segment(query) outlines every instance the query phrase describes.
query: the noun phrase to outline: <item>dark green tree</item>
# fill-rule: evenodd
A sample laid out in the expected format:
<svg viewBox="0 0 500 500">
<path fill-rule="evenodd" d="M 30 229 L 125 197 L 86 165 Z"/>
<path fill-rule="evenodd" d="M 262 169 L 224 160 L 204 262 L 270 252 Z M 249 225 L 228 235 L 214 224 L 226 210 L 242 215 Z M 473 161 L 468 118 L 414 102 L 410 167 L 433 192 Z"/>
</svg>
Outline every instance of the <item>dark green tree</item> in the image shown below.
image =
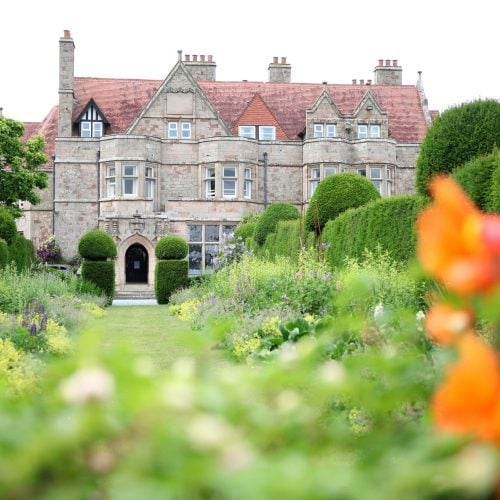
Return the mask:
<svg viewBox="0 0 500 500">
<path fill-rule="evenodd" d="M 0 115 L 0 203 L 9 208 L 15 216 L 21 214 L 17 203 L 21 200 L 36 204 L 41 200 L 35 189 L 42 189 L 47 187 L 47 174 L 40 171 L 39 167 L 47 163 L 47 157 L 44 153 L 45 141 L 42 136 L 34 136 L 26 142 L 21 141 L 24 131 L 24 124 Z"/>
<path fill-rule="evenodd" d="M 419 194 L 427 195 L 428 182 L 433 175 L 440 173 L 448 174 L 475 157 L 492 152 L 495 146 L 500 146 L 500 103 L 494 100 L 478 100 L 448 109 L 440 116 L 436 118 L 427 132 L 421 147 L 416 166 L 416 187 Z"/>
</svg>

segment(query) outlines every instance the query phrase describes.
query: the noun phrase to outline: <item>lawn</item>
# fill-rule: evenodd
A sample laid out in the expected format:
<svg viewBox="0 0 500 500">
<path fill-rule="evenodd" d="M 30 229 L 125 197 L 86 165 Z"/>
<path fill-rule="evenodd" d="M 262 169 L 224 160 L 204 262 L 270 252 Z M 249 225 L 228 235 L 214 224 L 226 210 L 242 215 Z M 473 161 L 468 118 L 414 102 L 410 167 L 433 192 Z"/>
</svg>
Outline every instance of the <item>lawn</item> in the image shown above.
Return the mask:
<svg viewBox="0 0 500 500">
<path fill-rule="evenodd" d="M 158 368 L 163 368 L 167 366 L 174 360 L 180 357 L 200 356 L 206 345 L 201 332 L 195 332 L 190 329 L 188 324 L 168 314 L 167 307 L 160 305 L 156 306 L 113 306 L 106 309 L 106 315 L 101 318 L 94 318 L 85 323 L 82 327 L 83 332 L 96 332 L 101 338 L 104 349 L 125 343 L 133 351 L 139 355 L 149 357 Z"/>
</svg>

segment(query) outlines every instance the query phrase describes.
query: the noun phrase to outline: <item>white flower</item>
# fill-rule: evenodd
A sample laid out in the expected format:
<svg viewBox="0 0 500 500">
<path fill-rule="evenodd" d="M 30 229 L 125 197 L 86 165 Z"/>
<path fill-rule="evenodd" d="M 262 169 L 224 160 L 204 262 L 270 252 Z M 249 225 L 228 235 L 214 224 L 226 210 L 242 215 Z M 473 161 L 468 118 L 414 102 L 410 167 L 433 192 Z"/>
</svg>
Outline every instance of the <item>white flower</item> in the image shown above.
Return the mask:
<svg viewBox="0 0 500 500">
<path fill-rule="evenodd" d="M 424 321 L 426 315 L 425 314 L 422 310 L 419 310 L 416 314 L 415 319 L 416 317 L 416 321 L 420 322 Z"/>
<path fill-rule="evenodd" d="M 85 368 L 80 370 L 69 378 L 63 381 L 60 387 L 61 394 L 63 398 L 67 403 L 78 404 L 84 404 L 93 401 L 103 401 L 109 399 L 113 394 L 115 390 L 115 384 L 112 375 L 108 372 L 100 368 Z"/>
<path fill-rule="evenodd" d="M 378 318 L 382 317 L 382 316 L 384 312 L 384 307 L 382 303 L 379 303 L 375 306 L 373 314 L 374 319 L 378 319 Z"/>
<path fill-rule="evenodd" d="M 342 383 L 346 377 L 346 373 L 345 369 L 342 364 L 335 360 L 328 360 L 320 367 L 319 372 L 319 376 L 322 381 L 328 384 L 334 385 L 338 385 Z"/>
</svg>

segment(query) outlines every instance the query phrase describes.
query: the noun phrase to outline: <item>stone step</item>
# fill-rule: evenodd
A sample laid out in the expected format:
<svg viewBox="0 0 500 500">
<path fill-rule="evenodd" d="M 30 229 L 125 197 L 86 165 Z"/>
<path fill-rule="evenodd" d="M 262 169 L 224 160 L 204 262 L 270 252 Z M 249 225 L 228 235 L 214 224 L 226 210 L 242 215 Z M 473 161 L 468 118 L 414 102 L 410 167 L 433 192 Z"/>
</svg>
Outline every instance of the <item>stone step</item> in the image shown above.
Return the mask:
<svg viewBox="0 0 500 500">
<path fill-rule="evenodd" d="M 134 300 L 145 299 L 154 299 L 155 295 L 153 290 L 144 289 L 142 290 L 120 290 L 115 292 L 114 298 L 119 300 L 126 299 Z"/>
</svg>

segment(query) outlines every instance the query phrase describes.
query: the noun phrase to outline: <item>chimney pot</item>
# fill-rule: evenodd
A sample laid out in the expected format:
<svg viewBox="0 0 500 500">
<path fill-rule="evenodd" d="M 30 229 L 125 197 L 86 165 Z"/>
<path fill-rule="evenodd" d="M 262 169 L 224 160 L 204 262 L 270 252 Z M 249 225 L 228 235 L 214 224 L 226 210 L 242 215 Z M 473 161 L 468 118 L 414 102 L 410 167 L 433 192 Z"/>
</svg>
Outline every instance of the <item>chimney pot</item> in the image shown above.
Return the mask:
<svg viewBox="0 0 500 500">
<path fill-rule="evenodd" d="M 323 85 L 327 85 L 328 82 L 327 81 L 323 81 L 322 83 Z"/>
<path fill-rule="evenodd" d="M 393 66 L 398 66 L 398 61 L 397 60 L 393 60 Z"/>
<path fill-rule="evenodd" d="M 281 64 L 286 64 L 286 57 L 281 57 Z"/>
<path fill-rule="evenodd" d="M 278 64 L 278 57 L 273 57 L 273 62 L 274 64 Z"/>
<path fill-rule="evenodd" d="M 190 54 L 186 54 L 185 57 L 185 61 L 188 62 L 190 61 L 190 56 L 191 58 Z"/>
<path fill-rule="evenodd" d="M 367 81 L 367 85 L 371 85 L 372 83 L 372 79 L 368 79 Z"/>
<path fill-rule="evenodd" d="M 386 66 L 390 66 L 390 62 L 392 62 L 388 59 L 386 59 L 385 64 L 386 62 Z"/>
<path fill-rule="evenodd" d="M 208 55 L 208 62 L 213 62 L 213 55 Z"/>
<path fill-rule="evenodd" d="M 383 59 L 379 59 L 378 62 L 378 64 L 379 66 L 383 66 Z"/>
<path fill-rule="evenodd" d="M 355 84 L 353 85 L 357 84 L 357 80 L 356 79 L 352 79 L 352 84 Z"/>
<path fill-rule="evenodd" d="M 360 85 L 364 85 L 364 79 L 360 79 L 359 81 Z"/>
<path fill-rule="evenodd" d="M 200 55 L 200 60 L 201 62 L 205 62 L 205 55 Z"/>
<path fill-rule="evenodd" d="M 195 54 L 191 57 L 193 57 L 193 61 L 196 62 L 197 62 L 198 58 L 198 56 L 199 55 Z"/>
<path fill-rule="evenodd" d="M 70 30 L 64 30 L 64 38 L 71 38 Z"/>
</svg>

